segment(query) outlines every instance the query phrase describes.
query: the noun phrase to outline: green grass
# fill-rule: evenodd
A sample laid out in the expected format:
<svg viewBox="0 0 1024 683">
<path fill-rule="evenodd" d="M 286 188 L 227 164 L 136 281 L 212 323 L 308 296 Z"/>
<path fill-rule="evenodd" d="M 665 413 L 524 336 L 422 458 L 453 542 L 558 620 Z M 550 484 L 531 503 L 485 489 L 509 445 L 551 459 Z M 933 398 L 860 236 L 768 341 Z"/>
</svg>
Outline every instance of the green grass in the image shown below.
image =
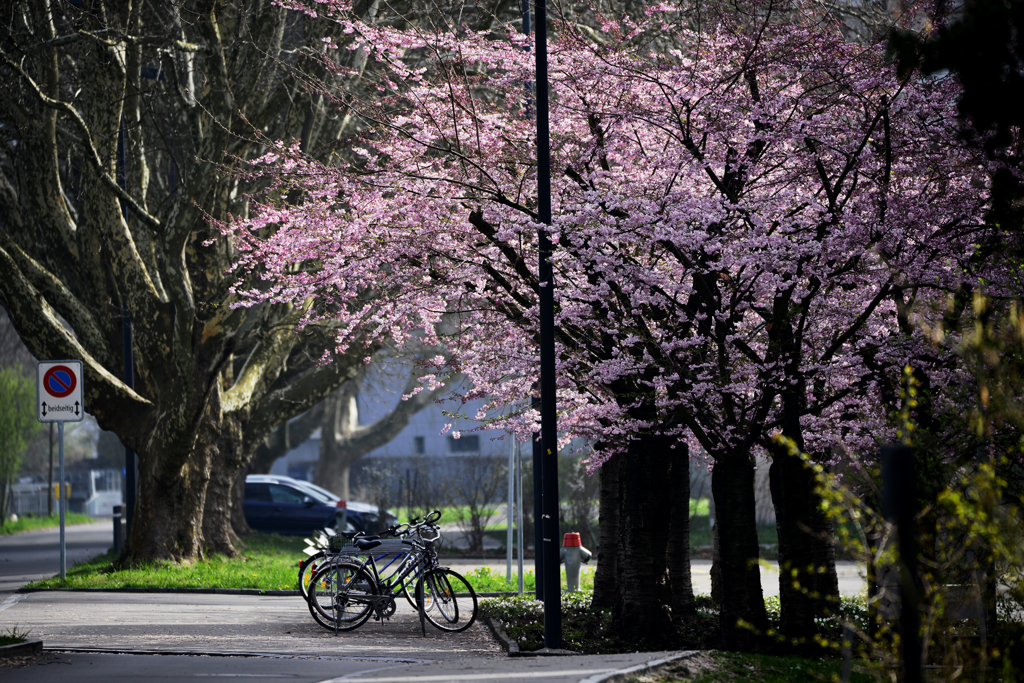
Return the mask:
<svg viewBox="0 0 1024 683">
<path fill-rule="evenodd" d="M 438 523 L 443 525 L 450 524 L 455 524 L 462 520 L 469 520 L 470 516 L 470 510 L 469 506 L 464 505 L 462 506 L 448 506 L 440 508 L 441 516 Z M 404 507 L 399 508 L 393 508 L 400 521 L 407 521 L 408 515 L 408 509 Z M 497 515 L 497 509 L 493 508 L 486 508 L 481 511 L 486 516 L 493 517 Z M 425 513 L 423 509 L 413 508 L 413 515 L 422 517 Z"/>
<path fill-rule="evenodd" d="M 465 575 L 477 593 L 492 592 L 518 591 L 518 578 L 514 570 L 512 580 L 508 583 L 503 572 L 494 572 L 490 567 L 480 567 Z M 595 570 L 585 567 L 581 569 L 580 584 L 581 591 L 592 593 Z M 533 571 L 525 571 L 524 576 L 524 591 L 532 594 L 535 590 L 535 577 Z M 562 589 L 567 589 L 565 571 L 561 570 L 561 585 Z"/>
<path fill-rule="evenodd" d="M 690 540 L 691 548 L 701 546 L 709 546 L 711 542 L 707 511 L 702 514 L 692 515 L 690 519 Z M 773 524 L 768 525 L 758 525 L 757 529 L 758 541 L 761 545 L 778 545 L 777 527 Z M 693 501 L 691 501 L 691 511 L 693 508 Z"/>
<path fill-rule="evenodd" d="M 709 498 L 693 499 L 689 499 L 689 513 L 691 518 L 697 515 L 701 515 L 706 518 L 709 514 Z"/>
<path fill-rule="evenodd" d="M 63 583 L 58 576 L 29 585 L 33 588 L 205 588 L 276 590 L 296 590 L 298 563 L 307 556 L 301 552 L 307 546 L 302 538 L 258 534 L 244 540 L 239 558 L 215 556 L 190 564 L 160 562 L 134 569 L 114 570 L 110 565 L 117 557 L 111 552 L 72 568 Z M 518 579 L 514 577 L 512 582 L 506 582 L 504 575 L 483 567 L 468 574 L 466 578 L 477 592 L 518 591 Z M 581 573 L 581 588 L 590 592 L 593 588 L 594 569 L 584 568 Z M 524 575 L 525 590 L 532 592 L 536 589 L 532 570 Z M 562 571 L 562 588 L 566 587 L 564 571 Z"/>
<path fill-rule="evenodd" d="M 25 642 L 29 636 L 29 632 L 21 632 L 16 625 L 15 626 L 6 630 L 6 633 L 0 633 L 0 647 Z"/>
<path fill-rule="evenodd" d="M 55 514 L 41 517 L 29 514 L 21 517 L 15 522 L 5 521 L 0 528 L 0 535 L 9 535 L 25 531 L 42 529 L 59 526 L 59 514 Z M 95 520 L 83 514 L 71 512 L 67 512 L 65 516 L 65 525 L 71 525 L 82 524 L 94 522 Z"/>
<path fill-rule="evenodd" d="M 841 680 L 842 661 L 837 659 L 811 659 L 789 656 L 777 656 L 720 652 L 714 652 L 703 659 L 692 662 L 681 660 L 636 677 L 627 678 L 625 683 L 683 683 L 770 683 L 837 682 Z M 850 678 L 851 683 L 872 683 L 877 679 L 873 676 L 856 672 L 859 666 L 855 666 Z"/>
<path fill-rule="evenodd" d="M 242 556 L 233 559 L 218 555 L 190 564 L 160 562 L 134 569 L 114 570 L 110 565 L 116 558 L 112 552 L 72 568 L 63 582 L 57 577 L 31 584 L 32 588 L 214 588 L 280 590 L 297 590 L 298 562 L 306 557 L 301 551 L 306 545 L 302 538 L 258 534 L 246 539 L 241 549 Z"/>
<path fill-rule="evenodd" d="M 696 515 L 702 515 L 706 521 L 709 511 L 709 499 L 705 498 L 699 499 L 689 499 L 689 513 L 692 519 Z M 507 531 L 507 522 L 503 522 L 489 524 L 484 528 L 489 531 Z M 455 521 L 459 519 L 453 515 L 450 518 L 446 516 L 441 520 Z M 503 535 L 500 540 L 504 542 L 505 538 Z"/>
</svg>

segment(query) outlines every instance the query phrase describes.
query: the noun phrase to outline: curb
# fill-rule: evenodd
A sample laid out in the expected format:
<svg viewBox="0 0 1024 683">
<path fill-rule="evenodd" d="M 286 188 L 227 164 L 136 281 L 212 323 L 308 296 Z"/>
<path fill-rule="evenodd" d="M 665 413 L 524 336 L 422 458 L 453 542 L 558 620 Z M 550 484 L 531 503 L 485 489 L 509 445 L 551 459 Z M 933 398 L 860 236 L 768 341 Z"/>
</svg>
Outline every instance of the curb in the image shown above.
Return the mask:
<svg viewBox="0 0 1024 683">
<path fill-rule="evenodd" d="M 512 641 L 504 630 L 499 622 L 486 615 L 481 615 L 480 619 L 489 629 L 494 637 L 510 657 L 519 655 L 519 648 L 518 643 Z"/>
<path fill-rule="evenodd" d="M 37 655 L 43 651 L 43 644 L 42 640 L 36 639 L 31 639 L 23 642 L 4 646 L 0 646 L 0 658 Z"/>
<path fill-rule="evenodd" d="M 155 588 L 135 587 L 113 588 L 32 588 L 22 587 L 17 592 L 22 593 L 57 592 L 132 593 L 202 594 L 246 595 L 267 596 L 301 596 L 301 592 L 297 590 L 232 589 L 206 588 Z"/>
<path fill-rule="evenodd" d="M 700 651 L 684 651 L 673 655 L 605 674 L 600 674 L 581 680 L 580 683 L 615 683 L 622 680 L 626 676 L 650 669 L 675 661 L 695 656 Z"/>
<path fill-rule="evenodd" d="M 249 651 L 174 650 L 79 647 L 55 646 L 43 648 L 43 651 L 53 653 L 92 654 L 142 655 L 177 656 L 230 657 L 285 659 L 310 659 L 332 661 L 363 661 L 410 664 L 429 663 L 433 660 L 413 658 L 397 658 L 365 656 L 325 655 L 313 653 L 284 653 Z"/>
<path fill-rule="evenodd" d="M 297 590 L 231 589 L 207 588 L 170 588 L 148 587 L 96 588 L 37 588 L 21 587 L 16 592 L 21 594 L 51 592 L 140 593 L 209 594 L 271 596 L 301 596 L 301 592 Z M 517 592 L 485 592 L 474 594 L 479 598 L 490 598 L 519 595 Z M 468 597 L 469 593 L 458 593 L 458 597 Z"/>
</svg>

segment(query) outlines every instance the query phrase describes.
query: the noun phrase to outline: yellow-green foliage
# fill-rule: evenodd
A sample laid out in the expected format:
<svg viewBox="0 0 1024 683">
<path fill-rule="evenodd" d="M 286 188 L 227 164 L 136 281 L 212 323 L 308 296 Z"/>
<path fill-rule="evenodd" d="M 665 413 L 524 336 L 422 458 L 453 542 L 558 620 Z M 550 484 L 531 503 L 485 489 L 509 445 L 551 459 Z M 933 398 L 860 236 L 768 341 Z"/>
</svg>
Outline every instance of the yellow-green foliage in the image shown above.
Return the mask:
<svg viewBox="0 0 1024 683">
<path fill-rule="evenodd" d="M 936 532 L 920 562 L 924 588 L 921 618 L 925 665 L 939 665 L 939 678 L 953 680 L 967 670 L 979 670 L 984 667 L 1012 673 L 1021 664 L 1013 659 L 1024 650 L 1024 539 L 1024 501 L 1006 495 L 1006 481 L 997 472 L 1010 464 L 1004 460 L 987 460 L 962 469 L 938 496 L 934 507 L 920 512 L 919 517 L 934 520 Z M 894 527 L 881 516 L 876 504 L 871 504 L 807 456 L 798 452 L 791 441 L 778 437 L 815 472 L 823 508 L 835 524 L 838 547 L 867 567 L 870 581 L 885 570 L 898 571 L 899 561 Z M 854 636 L 853 648 L 864 662 L 874 662 L 878 676 L 894 679 L 899 663 L 899 635 L 892 621 L 879 611 L 884 599 L 892 598 L 883 591 L 867 597 L 869 621 L 847 620 Z M 957 601 L 981 606 L 988 574 L 994 568 L 998 586 L 998 629 L 988 631 L 977 619 L 957 620 L 946 618 Z M 865 471 L 859 485 L 877 499 L 876 483 L 881 475 L 877 468 Z M 839 650 L 839 643 L 825 643 L 826 647 Z"/>
</svg>

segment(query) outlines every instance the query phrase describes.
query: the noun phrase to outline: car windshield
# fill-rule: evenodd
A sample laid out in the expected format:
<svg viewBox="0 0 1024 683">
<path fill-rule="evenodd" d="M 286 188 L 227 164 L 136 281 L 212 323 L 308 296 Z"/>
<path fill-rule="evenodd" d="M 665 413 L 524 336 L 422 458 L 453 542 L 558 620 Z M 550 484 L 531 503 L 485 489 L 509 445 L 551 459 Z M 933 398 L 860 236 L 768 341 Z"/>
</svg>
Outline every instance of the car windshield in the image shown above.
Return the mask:
<svg viewBox="0 0 1024 683">
<path fill-rule="evenodd" d="M 312 491 L 316 493 L 320 496 L 330 501 L 340 500 L 340 497 L 325 489 L 317 485 L 308 482 L 302 481 L 300 485 L 301 485 L 303 489 Z"/>
<path fill-rule="evenodd" d="M 288 486 L 288 488 L 297 492 L 301 496 L 307 496 L 322 505 L 331 504 L 332 502 L 320 493 L 302 486 L 292 486 L 285 484 L 279 484 L 279 486 Z"/>
</svg>

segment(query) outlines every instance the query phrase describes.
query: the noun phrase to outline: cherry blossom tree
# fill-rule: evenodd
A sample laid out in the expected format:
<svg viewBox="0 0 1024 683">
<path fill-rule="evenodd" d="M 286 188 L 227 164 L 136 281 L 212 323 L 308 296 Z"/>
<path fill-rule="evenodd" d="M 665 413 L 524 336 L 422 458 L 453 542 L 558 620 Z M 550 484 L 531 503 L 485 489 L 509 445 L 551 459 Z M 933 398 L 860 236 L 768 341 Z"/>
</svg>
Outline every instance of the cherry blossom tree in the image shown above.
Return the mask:
<svg viewBox="0 0 1024 683">
<path fill-rule="evenodd" d="M 836 26 L 801 6 L 755 5 L 739 20 L 725 14 L 697 33 L 671 8 L 658 6 L 637 22 L 601 20 L 598 33 L 558 21 L 551 50 L 553 203 L 554 283 L 539 282 L 533 266 L 539 222 L 535 210 L 533 133 L 527 84 L 533 78 L 526 37 L 443 28 L 432 30 L 367 26 L 338 15 L 339 28 L 378 60 L 380 97 L 367 100 L 337 92 L 336 104 L 367 125 L 351 160 L 328 167 L 280 144 L 253 169 L 274 181 L 276 194 L 300 189 L 302 202 L 284 204 L 268 193 L 255 214 L 233 225 L 244 272 L 261 272 L 267 289 L 239 292 L 256 300 L 286 302 L 313 295 L 334 304 L 342 348 L 361 319 L 359 307 L 345 308 L 371 290 L 382 301 L 375 320 L 397 340 L 420 330 L 454 354 L 444 370 L 464 372 L 494 408 L 523 405 L 536 378 L 537 292 L 555 286 L 560 425 L 564 438 L 585 435 L 600 443 L 590 466 L 602 467 L 601 552 L 595 602 L 611 606 L 618 628 L 654 642 L 693 607 L 688 562 L 678 560 L 688 531 L 674 524 L 688 445 L 699 445 L 710 458 L 718 517 L 723 641 L 729 647 L 747 647 L 768 627 L 758 569 L 753 496 L 754 452 L 772 453 L 772 487 L 779 513 L 784 632 L 807 639 L 837 591 L 828 532 L 809 476 L 799 461 L 771 446 L 780 432 L 825 462 L 836 447 L 867 448 L 887 429 L 868 364 L 885 354 L 899 315 L 892 292 L 921 283 L 949 289 L 970 276 L 971 228 L 980 222 L 979 163 L 957 140 L 953 123 L 956 86 L 946 81 L 898 79 L 879 47 L 849 45 Z M 535 430 L 536 413 L 524 408 L 506 423 L 520 439 Z M 460 328 L 443 340 L 431 337 L 440 315 L 458 312 Z"/>
</svg>

